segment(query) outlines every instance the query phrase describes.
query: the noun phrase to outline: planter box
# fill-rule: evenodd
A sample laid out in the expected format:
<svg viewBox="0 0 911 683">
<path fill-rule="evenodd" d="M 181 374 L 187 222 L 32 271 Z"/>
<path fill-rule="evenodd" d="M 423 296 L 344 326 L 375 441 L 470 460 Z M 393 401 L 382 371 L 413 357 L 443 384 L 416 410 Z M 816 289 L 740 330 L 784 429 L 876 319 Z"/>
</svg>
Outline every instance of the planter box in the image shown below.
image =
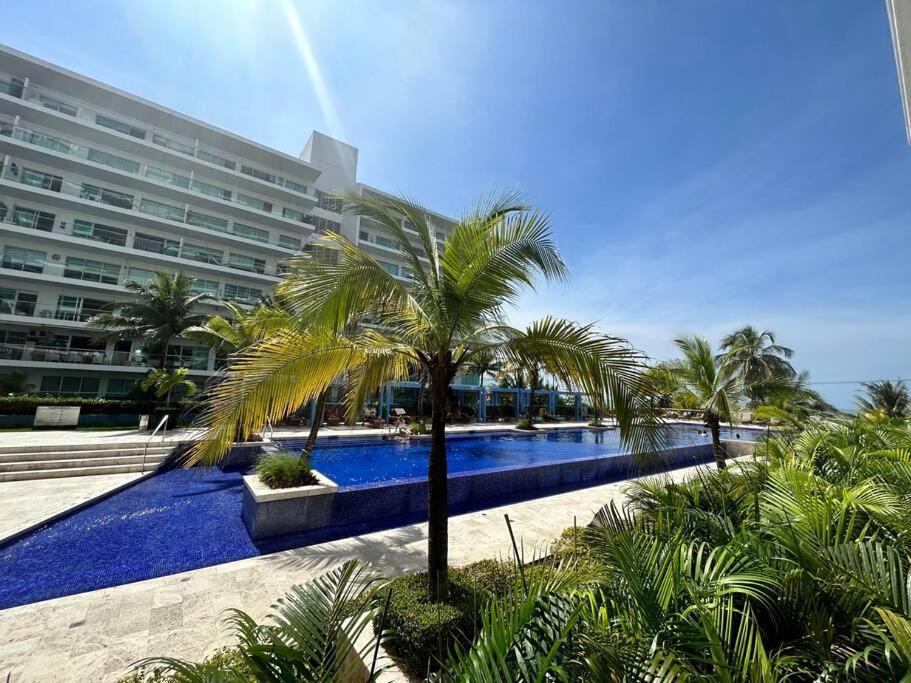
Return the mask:
<svg viewBox="0 0 911 683">
<path fill-rule="evenodd" d="M 293 532 L 305 531 L 324 527 L 330 523 L 333 504 L 338 488 L 335 483 L 314 470 L 318 484 L 284 489 L 270 489 L 261 482 L 256 474 L 243 476 L 244 484 L 242 504 L 242 518 L 250 535 L 254 540 Z"/>
</svg>

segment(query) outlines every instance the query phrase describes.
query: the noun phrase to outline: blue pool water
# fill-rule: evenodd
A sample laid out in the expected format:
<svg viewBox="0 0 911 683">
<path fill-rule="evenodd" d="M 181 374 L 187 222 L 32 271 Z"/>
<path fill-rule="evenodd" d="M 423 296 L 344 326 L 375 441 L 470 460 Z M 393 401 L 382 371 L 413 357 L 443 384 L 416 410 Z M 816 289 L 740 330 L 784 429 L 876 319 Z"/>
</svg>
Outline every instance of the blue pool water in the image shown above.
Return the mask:
<svg viewBox="0 0 911 683">
<path fill-rule="evenodd" d="M 505 433 L 481 434 L 447 440 L 447 460 L 450 475 L 494 469 L 529 466 L 578 459 L 604 457 L 629 451 L 621 447 L 617 430 L 545 430 L 535 433 Z M 412 481 L 426 478 L 430 443 L 423 439 L 402 443 L 388 441 L 352 444 L 341 440 L 320 445 L 313 455 L 311 466 L 337 483 L 342 490 L 369 487 L 377 484 Z M 710 443 L 710 435 L 700 435 L 701 428 L 694 425 L 679 425 L 667 431 L 664 448 L 672 448 Z M 752 440 L 757 432 L 753 430 L 723 428 L 722 438 Z M 292 452 L 301 452 L 305 439 L 280 441 L 283 447 Z"/>
<path fill-rule="evenodd" d="M 242 472 L 207 468 L 165 471 L 0 547 L 0 609 L 57 597 L 157 577 L 314 543 L 347 534 L 331 531 L 285 536 L 254 544 L 241 521 Z M 573 459 L 609 456 L 620 452 L 616 432 L 567 431 L 522 435 L 481 435 L 447 441 L 451 473 L 455 473 Z M 428 447 L 426 441 L 403 445 L 375 442 L 354 446 L 340 440 L 321 443 L 314 455 L 314 466 L 346 488 L 362 488 L 372 483 L 420 479 L 425 476 Z M 708 438 L 696 434 L 697 429 L 681 428 L 671 435 L 668 447 L 705 443 Z M 740 430 L 741 437 L 748 441 L 754 432 Z"/>
</svg>

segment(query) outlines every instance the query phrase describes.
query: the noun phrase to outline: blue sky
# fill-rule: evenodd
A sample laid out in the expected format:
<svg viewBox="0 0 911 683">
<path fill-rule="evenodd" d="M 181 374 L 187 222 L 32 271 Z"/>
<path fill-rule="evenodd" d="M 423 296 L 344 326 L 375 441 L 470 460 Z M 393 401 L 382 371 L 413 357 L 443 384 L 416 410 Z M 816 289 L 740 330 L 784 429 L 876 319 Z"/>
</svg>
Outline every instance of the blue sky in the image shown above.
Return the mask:
<svg viewBox="0 0 911 683">
<path fill-rule="evenodd" d="M 655 0 L 580 2 L 298 2 L 293 21 L 283 0 L 178 0 L 64 3 L 34 0 L 5 7 L 0 41 L 295 155 L 315 128 L 359 146 L 361 181 L 417 197 L 427 205 L 455 216 L 479 194 L 496 187 L 517 187 L 552 214 L 554 233 L 573 275 L 569 284 L 528 294 L 512 317 L 520 324 L 546 312 L 595 322 L 657 358 L 672 356 L 671 338 L 680 333 L 720 334 L 748 322 L 775 330 L 781 341 L 797 349 L 796 364 L 821 381 L 911 376 L 911 276 L 911 150 L 905 142 L 895 69 L 884 4 L 877 0 L 830 2 L 695 0 L 686 3 Z M 832 401 L 848 407 L 855 386 L 819 386 Z"/>
</svg>

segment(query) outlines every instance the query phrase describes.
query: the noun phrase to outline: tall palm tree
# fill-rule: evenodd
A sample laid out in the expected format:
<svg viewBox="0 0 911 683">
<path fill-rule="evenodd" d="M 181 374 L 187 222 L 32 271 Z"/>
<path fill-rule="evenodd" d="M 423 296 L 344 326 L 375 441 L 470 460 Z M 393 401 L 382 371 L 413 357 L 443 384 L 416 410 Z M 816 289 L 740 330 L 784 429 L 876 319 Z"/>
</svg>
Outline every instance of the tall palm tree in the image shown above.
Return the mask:
<svg viewBox="0 0 911 683">
<path fill-rule="evenodd" d="M 672 370 L 679 383 L 675 393 L 688 405 L 693 405 L 703 412 L 703 420 L 711 432 L 713 451 L 717 467 L 722 470 L 725 466 L 726 452 L 720 441 L 720 425 L 722 421 L 730 422 L 742 396 L 744 383 L 738 364 L 727 355 L 715 355 L 707 339 L 694 336 L 682 336 L 673 341 L 683 355 L 682 359 L 673 364 Z"/>
<path fill-rule="evenodd" d="M 866 396 L 859 396 L 855 399 L 857 407 L 860 412 L 892 418 L 907 417 L 911 411 L 911 395 L 904 380 L 882 380 L 862 383 Z"/>
<path fill-rule="evenodd" d="M 483 388 L 485 375 L 497 372 L 500 368 L 500 364 L 497 359 L 495 354 L 491 352 L 477 354 L 473 360 L 466 365 L 466 370 L 479 374 L 478 386 Z"/>
<path fill-rule="evenodd" d="M 562 280 L 568 272 L 550 236 L 548 217 L 508 193 L 485 200 L 456 223 L 443 249 L 428 211 L 406 198 L 346 195 L 345 211 L 372 219 L 400 251 L 413 276 L 407 283 L 391 274 L 376 259 L 339 234 L 327 233 L 320 245 L 339 256 L 335 259 L 301 261 L 296 272 L 278 287 L 307 324 L 271 336 L 235 356 L 223 382 L 216 386 L 199 422 L 206 436 L 193 450 L 192 461 L 216 462 L 230 445 L 238 428 L 244 433 L 260 428 L 266 419 L 276 420 L 325 390 L 336 377 L 346 374 L 348 415 L 352 420 L 368 396 L 388 381 L 403 381 L 417 367 L 426 374 L 431 404 L 431 441 L 428 471 L 428 594 L 435 601 L 448 597 L 448 510 L 445 426 L 450 382 L 480 354 L 491 353 L 502 359 L 517 359 L 532 354 L 542 359 L 547 370 L 565 384 L 600 397 L 615 410 L 623 439 L 637 449 L 654 433 L 641 425 L 648 401 L 640 356 L 623 341 L 597 332 L 590 326 L 546 317 L 523 332 L 505 323 L 504 308 L 517 300 L 523 286 L 533 286 L 536 276 Z M 416 230 L 417 247 L 403 225 L 403 218 Z"/>
<path fill-rule="evenodd" d="M 165 367 L 169 342 L 182 334 L 189 328 L 201 324 L 206 317 L 196 312 L 199 304 L 213 298 L 207 294 L 200 294 L 192 292 L 193 278 L 181 272 L 174 275 L 164 272 L 157 272 L 152 280 L 146 285 L 128 281 L 125 287 L 134 294 L 131 300 L 118 305 L 116 311 L 99 313 L 88 321 L 89 326 L 107 331 L 107 337 L 118 341 L 127 340 L 141 340 L 144 349 L 153 350 L 159 354 L 158 369 Z"/>
<path fill-rule="evenodd" d="M 743 377 L 747 395 L 754 406 L 764 402 L 766 397 L 765 389 L 767 384 L 781 377 L 793 377 L 796 373 L 789 360 L 793 355 L 793 350 L 777 343 L 775 333 L 769 330 L 759 331 L 751 325 L 747 325 L 725 336 L 720 342 L 720 349 L 739 370 Z"/>
</svg>

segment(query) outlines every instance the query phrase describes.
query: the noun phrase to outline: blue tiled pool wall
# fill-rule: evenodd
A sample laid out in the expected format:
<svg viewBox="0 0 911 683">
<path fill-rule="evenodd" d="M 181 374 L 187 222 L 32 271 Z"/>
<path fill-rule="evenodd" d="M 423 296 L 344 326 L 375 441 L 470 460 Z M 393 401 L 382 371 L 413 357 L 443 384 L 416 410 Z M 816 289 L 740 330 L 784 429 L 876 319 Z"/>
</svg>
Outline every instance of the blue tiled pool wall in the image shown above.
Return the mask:
<svg viewBox="0 0 911 683">
<path fill-rule="evenodd" d="M 452 475 L 448 478 L 449 512 L 458 513 L 544 495 L 559 490 L 568 490 L 709 462 L 714 458 L 709 444 L 662 451 L 660 464 L 646 461 L 637 456 L 625 455 L 593 459 L 589 458 L 523 467 L 513 467 Z M 334 496 L 329 526 L 343 526 L 387 518 L 427 513 L 428 488 L 426 480 L 420 480 L 339 490 Z"/>
</svg>

